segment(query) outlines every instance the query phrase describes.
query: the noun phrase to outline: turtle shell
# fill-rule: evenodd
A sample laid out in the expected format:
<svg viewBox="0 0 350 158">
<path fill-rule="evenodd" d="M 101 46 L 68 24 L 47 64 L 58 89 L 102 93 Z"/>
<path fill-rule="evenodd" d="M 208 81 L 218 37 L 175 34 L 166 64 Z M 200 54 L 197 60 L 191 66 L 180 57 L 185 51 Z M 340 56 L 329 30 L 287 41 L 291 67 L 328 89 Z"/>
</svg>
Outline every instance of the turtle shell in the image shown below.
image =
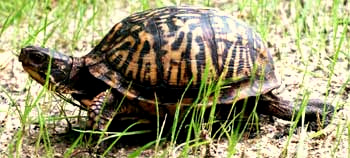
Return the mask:
<svg viewBox="0 0 350 158">
<path fill-rule="evenodd" d="M 176 103 L 184 92 L 188 94 L 182 100 L 183 105 L 191 104 L 196 98 L 201 87 L 211 84 L 219 85 L 221 90 L 216 102 L 220 104 L 228 104 L 240 99 L 266 93 L 279 86 L 274 71 L 273 60 L 260 36 L 244 23 L 222 12 L 213 9 L 188 7 L 165 7 L 142 12 L 131 15 L 115 25 L 103 39 L 90 53 L 83 57 L 92 75 L 101 80 L 121 93 L 128 98 L 153 104 L 157 103 L 168 104 Z M 211 95 L 209 103 L 213 102 L 215 96 Z"/>
</svg>

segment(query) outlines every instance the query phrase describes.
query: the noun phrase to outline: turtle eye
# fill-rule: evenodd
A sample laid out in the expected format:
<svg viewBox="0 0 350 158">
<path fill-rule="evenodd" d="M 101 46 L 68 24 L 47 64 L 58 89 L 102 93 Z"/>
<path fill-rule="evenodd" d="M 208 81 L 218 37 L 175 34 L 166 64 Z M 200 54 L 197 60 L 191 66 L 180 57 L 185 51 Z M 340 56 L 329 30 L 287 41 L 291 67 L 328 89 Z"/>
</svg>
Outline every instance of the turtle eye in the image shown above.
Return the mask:
<svg viewBox="0 0 350 158">
<path fill-rule="evenodd" d="M 41 54 L 37 53 L 30 53 L 29 57 L 33 63 L 38 64 L 42 64 L 45 60 L 45 56 Z"/>
</svg>

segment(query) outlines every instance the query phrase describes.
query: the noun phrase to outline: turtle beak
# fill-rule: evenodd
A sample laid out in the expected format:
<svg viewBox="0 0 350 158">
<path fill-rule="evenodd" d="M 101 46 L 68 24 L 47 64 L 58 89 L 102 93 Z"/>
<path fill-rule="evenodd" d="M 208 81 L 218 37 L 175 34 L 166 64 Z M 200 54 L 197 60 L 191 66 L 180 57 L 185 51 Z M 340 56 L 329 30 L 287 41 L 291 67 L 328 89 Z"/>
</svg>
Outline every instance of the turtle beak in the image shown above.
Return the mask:
<svg viewBox="0 0 350 158">
<path fill-rule="evenodd" d="M 72 57 L 68 56 L 47 48 L 43 48 L 34 46 L 28 46 L 21 49 L 20 54 L 18 58 L 22 64 L 23 68 L 32 78 L 38 82 L 43 85 L 46 83 L 46 78 L 49 77 L 49 89 L 59 92 L 60 91 L 64 91 L 71 90 L 66 86 L 68 86 L 67 81 L 69 79 L 72 66 Z"/>
<path fill-rule="evenodd" d="M 45 73 L 40 70 L 42 68 L 49 56 L 47 54 L 39 53 L 42 52 L 48 51 L 48 49 L 32 46 L 28 46 L 26 47 L 21 49 L 19 57 L 19 61 L 21 62 L 23 67 L 25 71 L 29 73 L 32 78 L 33 78 L 41 84 L 44 84 L 46 76 Z"/>
<path fill-rule="evenodd" d="M 24 55 L 26 50 L 24 49 L 26 48 L 22 48 L 20 52 L 19 59 L 19 61 L 23 63 L 25 59 L 25 55 Z"/>
</svg>

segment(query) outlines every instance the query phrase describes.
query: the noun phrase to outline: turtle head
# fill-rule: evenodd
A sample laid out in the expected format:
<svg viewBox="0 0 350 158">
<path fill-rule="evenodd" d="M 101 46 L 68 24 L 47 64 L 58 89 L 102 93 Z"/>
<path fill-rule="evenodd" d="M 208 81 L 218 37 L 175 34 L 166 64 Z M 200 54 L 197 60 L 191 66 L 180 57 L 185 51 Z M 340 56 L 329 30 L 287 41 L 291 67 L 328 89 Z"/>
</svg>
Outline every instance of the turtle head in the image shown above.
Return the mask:
<svg viewBox="0 0 350 158">
<path fill-rule="evenodd" d="M 69 82 L 73 67 L 73 62 L 74 58 L 60 53 L 50 49 L 33 46 L 28 46 L 21 49 L 19 57 L 19 61 L 22 62 L 22 65 L 25 71 L 29 73 L 32 78 L 44 86 L 47 76 L 48 78 L 48 89 L 61 93 L 72 93 L 72 89 Z"/>
</svg>

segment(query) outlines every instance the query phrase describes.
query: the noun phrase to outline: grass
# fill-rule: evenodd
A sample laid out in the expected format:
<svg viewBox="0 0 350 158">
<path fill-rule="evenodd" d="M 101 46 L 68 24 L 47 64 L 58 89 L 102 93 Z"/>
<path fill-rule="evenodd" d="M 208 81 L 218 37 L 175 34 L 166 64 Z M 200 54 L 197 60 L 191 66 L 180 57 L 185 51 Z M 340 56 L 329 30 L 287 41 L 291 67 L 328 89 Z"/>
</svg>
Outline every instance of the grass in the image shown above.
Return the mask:
<svg viewBox="0 0 350 158">
<path fill-rule="evenodd" d="M 174 0 L 156 0 L 152 1 L 142 0 L 120 1 L 122 2 L 96 0 L 56 1 L 43 0 L 33 1 L 16 0 L 0 2 L 0 42 L 9 43 L 9 48 L 2 48 L 16 55 L 21 47 L 32 44 L 50 47 L 71 55 L 81 55 L 90 51 L 115 23 L 132 13 L 156 7 L 187 4 L 215 7 L 240 18 L 252 26 L 272 48 L 275 57 L 275 62 L 282 76 L 294 72 L 301 74 L 300 88 L 294 91 L 294 96 L 300 100 L 303 109 L 315 89 L 315 84 L 310 84 L 315 80 L 322 80 L 318 93 L 324 94 L 322 100 L 333 103 L 337 108 L 342 105 L 349 106 L 343 98 L 349 94 L 350 41 L 349 28 L 350 20 L 349 5 L 341 0 L 336 0 L 329 2 L 319 0 L 293 1 L 275 0 L 271 1 L 261 0 L 257 1 L 251 0 L 232 2 L 199 1 L 191 0 L 186 1 Z M 30 129 L 33 124 L 38 124 L 39 131 L 34 144 L 32 156 L 38 156 L 53 157 L 57 153 L 50 128 L 52 124 L 63 121 L 68 117 L 58 117 L 50 113 L 58 106 L 54 103 L 56 98 L 44 88 L 35 91 L 36 84 L 28 80 L 25 87 L 26 91 L 23 95 L 14 94 L 6 85 L 1 84 L 1 92 L 12 102 L 8 103 L 16 109 L 7 109 L 8 115 L 15 115 L 19 117 L 21 127 L 3 154 L 9 157 L 23 157 L 23 147 L 28 147 L 27 137 L 31 134 Z M 205 130 L 211 131 L 211 124 L 216 121 L 214 117 L 209 118 L 208 124 L 203 119 L 203 109 L 198 108 L 195 103 L 192 109 L 197 109 L 184 114 L 192 121 L 187 126 L 180 121 L 179 105 L 176 111 L 169 145 L 164 150 L 162 146 L 166 143 L 161 136 L 163 132 L 163 123 L 158 117 L 157 132 L 157 139 L 132 152 L 129 156 L 136 157 L 149 148 L 154 149 L 156 157 L 165 157 L 174 153 L 185 157 L 202 147 L 207 147 L 212 144 L 215 139 L 213 135 L 209 135 L 210 139 L 203 139 L 200 134 Z M 228 144 L 227 155 L 243 154 L 238 148 L 244 136 L 243 132 L 228 128 L 236 125 L 230 120 L 224 124 L 220 131 L 216 133 L 220 137 L 227 136 Z M 350 146 L 349 129 L 349 121 L 345 120 L 345 125 L 342 121 L 337 122 L 334 144 L 330 144 L 330 156 L 335 157 L 341 155 L 345 144 Z M 69 144 L 68 151 L 62 156 L 69 157 L 76 148 L 92 146 L 80 134 Z M 306 130 L 302 128 L 296 152 L 299 158 L 305 155 L 299 155 L 316 135 L 308 136 Z M 290 156 L 292 145 L 291 140 L 295 139 L 293 131 L 297 127 L 293 125 L 284 143 L 282 156 Z M 203 84 L 200 93 L 207 96 L 213 92 L 217 95 L 220 87 L 208 84 Z M 189 130 L 185 142 L 178 144 L 179 128 L 185 128 Z M 118 143 L 119 139 L 127 134 L 133 134 L 126 129 L 123 133 L 108 133 L 111 138 L 115 138 L 113 144 Z M 194 102 L 205 105 L 209 102 L 205 96 L 204 99 Z M 25 97 L 23 107 L 18 106 L 20 97 Z M 258 121 L 256 115 L 250 115 L 252 123 Z M 77 119 L 77 115 L 68 115 L 70 121 Z M 58 105 L 65 107 L 69 105 L 62 100 Z M 109 148 L 102 154 L 106 155 L 114 150 Z M 259 143 L 259 151 L 264 149 L 264 144 Z M 61 109 L 60 116 L 66 116 L 65 111 Z M 215 106 L 210 111 L 212 116 L 215 111 Z M 350 155 L 350 149 L 346 149 L 347 155 Z M 263 156 L 262 153 L 257 152 L 257 156 Z M 303 117 L 302 112 L 297 117 Z M 0 136 L 5 133 L 0 130 Z M 32 91 L 38 92 L 33 96 Z M 248 125 L 242 124 L 245 129 Z M 102 135 L 108 134 L 104 131 Z"/>
</svg>

